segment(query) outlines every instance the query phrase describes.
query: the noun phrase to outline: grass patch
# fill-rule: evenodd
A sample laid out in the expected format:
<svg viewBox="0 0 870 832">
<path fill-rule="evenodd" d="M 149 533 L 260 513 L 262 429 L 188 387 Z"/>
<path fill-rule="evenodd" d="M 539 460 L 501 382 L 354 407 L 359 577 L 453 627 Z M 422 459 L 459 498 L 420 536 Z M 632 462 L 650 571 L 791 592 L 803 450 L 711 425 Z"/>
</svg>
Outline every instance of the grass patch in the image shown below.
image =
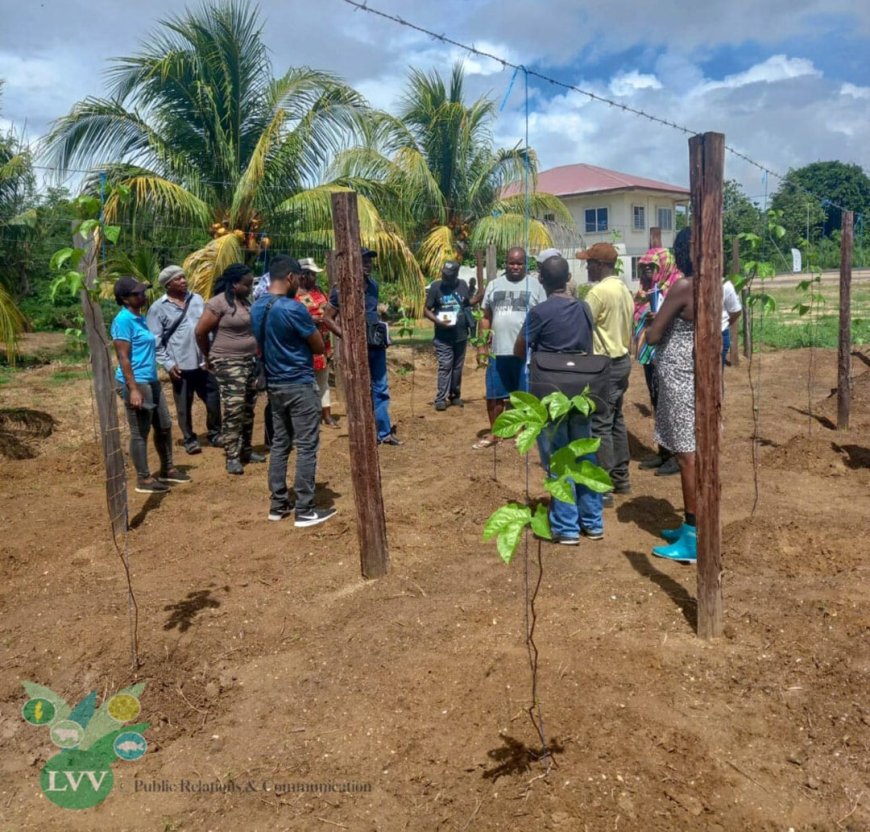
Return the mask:
<svg viewBox="0 0 870 832">
<path fill-rule="evenodd" d="M 776 300 L 776 309 L 763 315 L 757 306 L 752 312 L 754 349 L 776 350 L 814 347 L 835 349 L 838 345 L 839 335 L 839 287 L 835 284 L 823 284 L 812 291 L 824 298 L 824 303 L 817 303 L 813 311 L 800 316 L 796 308 L 800 304 L 809 304 L 809 294 L 794 287 L 765 287 L 764 291 Z M 858 345 L 870 343 L 870 289 L 864 283 L 853 287 L 851 295 L 852 343 Z"/>
<path fill-rule="evenodd" d="M 91 373 L 87 370 L 63 370 L 54 372 L 49 378 L 48 382 L 54 385 L 58 385 L 89 378 Z"/>
</svg>

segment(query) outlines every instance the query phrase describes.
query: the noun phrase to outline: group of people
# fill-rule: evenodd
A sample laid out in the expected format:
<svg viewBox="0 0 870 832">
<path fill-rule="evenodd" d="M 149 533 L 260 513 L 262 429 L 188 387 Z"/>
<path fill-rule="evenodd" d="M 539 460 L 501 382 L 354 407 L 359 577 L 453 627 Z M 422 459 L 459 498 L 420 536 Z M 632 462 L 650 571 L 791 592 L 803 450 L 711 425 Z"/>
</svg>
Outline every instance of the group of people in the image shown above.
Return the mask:
<svg viewBox="0 0 870 832">
<path fill-rule="evenodd" d="M 267 459 L 252 449 L 253 411 L 259 387 L 268 390 L 267 441 L 269 447 L 270 521 L 294 515 L 297 527 L 326 521 L 336 510 L 314 505 L 314 483 L 321 426 L 333 427 L 328 379 L 330 335 L 341 337 L 341 304 L 337 287 L 327 297 L 316 285 L 320 269 L 313 260 L 276 255 L 255 289 L 253 273 L 243 263 L 229 266 L 215 283 L 213 297 L 207 301 L 189 291 L 183 269 L 168 265 L 157 280 L 166 293 L 142 316 L 148 286 L 126 276 L 114 286 L 120 310 L 111 327 L 119 363 L 116 377 L 130 427 L 130 454 L 137 473 L 136 491 L 158 494 L 190 478 L 173 464 L 170 415 L 157 375 L 158 361 L 170 378 L 184 450 L 193 455 L 203 450 L 190 418 L 194 396 L 205 402 L 208 444 L 224 447 L 227 473 L 243 475 L 245 465 Z M 668 544 L 653 548 L 654 555 L 682 562 L 695 561 L 694 297 L 688 228 L 677 235 L 673 252 L 654 247 L 639 262 L 640 289 L 634 298 L 617 270 L 618 252 L 610 243 L 598 243 L 576 254 L 586 262 L 590 289 L 583 300 L 576 298 L 568 263 L 555 249 L 538 254 L 539 276 L 528 274 L 526 252 L 518 246 L 508 252 L 505 272 L 473 295 L 456 261 L 447 261 L 427 292 L 424 314 L 434 325 L 434 346 L 438 367 L 434 410 L 462 407 L 461 384 L 468 340 L 480 326 L 479 353 L 487 357 L 485 385 L 489 429 L 472 447 L 483 450 L 499 442 L 491 427 L 509 404 L 510 392 L 528 388 L 527 370 L 530 352 L 578 352 L 609 357 L 605 393 L 591 418 L 574 413 L 556 429 L 543 431 L 538 446 L 545 470 L 553 453 L 578 437 L 598 437 L 598 453 L 589 457 L 609 473 L 615 494 L 630 493 L 629 446 L 622 405 L 629 385 L 632 350 L 642 365 L 654 413 L 658 453 L 642 461 L 641 468 L 657 468 L 657 475 L 680 472 L 686 514 L 679 528 L 661 532 Z M 379 445 L 402 445 L 390 418 L 386 352 L 390 334 L 378 311 L 379 287 L 371 275 L 375 251 L 361 249 L 371 389 Z M 577 484 L 573 503 L 553 499 L 550 514 L 554 542 L 573 546 L 583 536 L 599 540 L 604 534 L 603 509 L 614 503 L 612 494 L 601 495 Z M 724 286 L 723 333 L 740 315 L 739 299 Z M 151 429 L 160 460 L 158 474 L 149 473 L 146 441 Z M 288 457 L 295 446 L 297 454 L 293 504 L 286 482 Z M 480 305 L 479 322 L 471 310 Z"/>
<path fill-rule="evenodd" d="M 271 497 L 269 520 L 280 520 L 294 514 L 296 527 L 311 526 L 329 519 L 336 510 L 314 505 L 315 473 L 321 426 L 334 427 L 338 424 L 331 411 L 328 360 L 332 352 L 330 335 L 341 336 L 339 293 L 334 289 L 329 298 L 317 287 L 316 276 L 322 271 L 311 257 L 300 260 L 277 254 L 255 289 L 253 272 L 244 264 L 232 264 L 219 275 L 209 301 L 189 290 L 184 270 L 175 264 L 164 268 L 157 280 L 164 293 L 143 315 L 149 286 L 129 276 L 117 280 L 113 291 L 121 309 L 111 324 L 111 333 L 118 359 L 117 390 L 124 403 L 130 431 L 130 456 L 136 471 L 136 491 L 150 494 L 167 492 L 172 484 L 189 482 L 191 477 L 173 464 L 170 412 L 158 377 L 158 364 L 164 368 L 171 382 L 183 448 L 190 455 L 202 453 L 202 443 L 194 430 L 191 411 L 195 396 L 205 403 L 208 445 L 223 448 L 228 475 L 243 475 L 247 464 L 266 462 L 266 456 L 253 450 L 252 443 L 255 402 L 262 387 L 268 392 L 266 443 L 270 448 L 268 475 Z M 378 317 L 378 284 L 371 278 L 373 251 L 362 249 L 366 312 L 372 334 L 368 351 L 379 444 L 402 445 L 390 420 L 386 358 L 387 330 Z M 296 447 L 295 503 L 290 500 L 286 480 L 288 457 Z M 151 432 L 160 461 L 159 471 L 153 475 L 148 465 L 147 442 Z"/>
<path fill-rule="evenodd" d="M 688 229 L 678 233 L 673 252 L 659 247 L 651 249 L 639 260 L 640 289 L 634 297 L 617 271 L 618 250 L 610 243 L 597 243 L 576 255 L 587 264 L 588 281 L 593 285 L 583 300 L 577 300 L 568 262 L 553 248 L 538 254 L 539 277 L 527 273 L 526 251 L 519 247 L 509 250 L 504 274 L 486 286 L 484 294 L 473 299 L 465 282 L 458 279 L 458 263 L 448 262 L 426 296 L 426 315 L 435 325 L 434 345 L 438 366 L 436 411 L 461 402 L 460 389 L 466 342 L 474 322 L 469 310 L 478 302 L 482 308 L 480 352 L 487 356 L 486 397 L 490 429 L 472 447 L 488 449 L 500 440 L 491 431 L 496 418 L 508 407 L 510 392 L 528 388 L 527 370 L 530 352 L 579 352 L 609 357 L 605 395 L 590 419 L 575 412 L 556 429 L 543 431 L 538 442 L 542 465 L 548 471 L 551 454 L 579 437 L 599 437 L 598 454 L 589 457 L 609 473 L 615 494 L 630 494 L 629 449 L 623 406 L 631 372 L 632 351 L 642 365 L 654 413 L 658 453 L 641 461 L 640 468 L 656 469 L 656 476 L 680 473 L 685 507 L 684 522 L 676 529 L 662 530 L 666 544 L 654 547 L 653 555 L 682 562 L 696 561 L 694 383 L 694 293 Z M 553 499 L 549 510 L 554 542 L 575 546 L 583 536 L 598 540 L 604 536 L 603 508 L 613 505 L 614 498 L 575 484 L 575 500 L 571 503 Z M 730 327 L 743 311 L 732 285 L 723 283 L 723 365 L 727 359 Z"/>
</svg>

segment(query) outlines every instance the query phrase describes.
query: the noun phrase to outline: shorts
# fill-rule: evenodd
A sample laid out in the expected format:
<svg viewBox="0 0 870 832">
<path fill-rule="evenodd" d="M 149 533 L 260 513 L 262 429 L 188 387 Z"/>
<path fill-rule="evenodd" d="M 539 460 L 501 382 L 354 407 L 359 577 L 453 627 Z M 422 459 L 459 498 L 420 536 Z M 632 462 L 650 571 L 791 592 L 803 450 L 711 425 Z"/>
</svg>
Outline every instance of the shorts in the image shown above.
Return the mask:
<svg viewBox="0 0 870 832">
<path fill-rule="evenodd" d="M 524 359 L 513 356 L 503 355 L 490 358 L 486 371 L 486 399 L 491 400 L 509 399 L 511 393 L 520 390 L 527 390 L 527 378 Z"/>
</svg>

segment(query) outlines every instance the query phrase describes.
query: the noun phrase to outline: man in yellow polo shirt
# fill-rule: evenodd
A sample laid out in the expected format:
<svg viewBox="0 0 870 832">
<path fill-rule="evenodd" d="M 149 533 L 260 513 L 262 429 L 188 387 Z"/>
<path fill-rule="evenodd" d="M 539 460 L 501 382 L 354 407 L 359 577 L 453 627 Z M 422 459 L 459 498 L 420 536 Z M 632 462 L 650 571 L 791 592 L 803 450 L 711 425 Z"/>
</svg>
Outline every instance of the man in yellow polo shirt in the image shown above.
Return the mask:
<svg viewBox="0 0 870 832">
<path fill-rule="evenodd" d="M 594 413 L 592 419 L 592 434 L 601 440 L 597 463 L 608 472 L 614 485 L 614 493 L 630 493 L 628 439 L 623 414 L 623 398 L 628 387 L 631 368 L 630 347 L 633 324 L 633 298 L 623 280 L 616 272 L 618 253 L 615 247 L 608 243 L 596 243 L 588 249 L 577 253 L 578 258 L 587 261 L 588 281 L 594 284 L 585 299 L 592 312 L 595 325 L 593 343 L 595 353 L 609 356 L 611 360 L 608 394 L 609 409 L 602 408 Z M 604 505 L 613 505 L 612 495 L 605 495 Z"/>
</svg>

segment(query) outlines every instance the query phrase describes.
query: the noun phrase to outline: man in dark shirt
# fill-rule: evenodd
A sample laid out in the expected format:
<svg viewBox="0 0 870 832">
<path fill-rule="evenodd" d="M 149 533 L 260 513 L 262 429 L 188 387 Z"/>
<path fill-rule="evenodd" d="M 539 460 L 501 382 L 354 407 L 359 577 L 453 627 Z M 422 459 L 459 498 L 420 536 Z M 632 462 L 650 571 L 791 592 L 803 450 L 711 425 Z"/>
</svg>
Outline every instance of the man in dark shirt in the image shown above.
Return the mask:
<svg viewBox="0 0 870 832">
<path fill-rule="evenodd" d="M 428 290 L 424 311 L 424 316 L 435 324 L 433 341 L 438 365 L 437 387 L 434 407 L 438 411 L 445 411 L 449 405 L 462 406 L 461 383 L 469 332 L 469 311 L 471 301 L 469 288 L 465 281 L 459 279 L 459 263 L 447 260 L 441 271 L 442 278 L 432 283 Z"/>
<path fill-rule="evenodd" d="M 320 397 L 315 383 L 312 356 L 324 352 L 323 339 L 306 307 L 292 297 L 298 288 L 298 276 L 302 270 L 295 259 L 280 254 L 271 260 L 269 292 L 257 300 L 251 310 L 251 323 L 264 363 L 274 433 L 269 464 L 269 484 L 271 495 L 269 520 L 281 520 L 293 511 L 286 482 L 287 464 L 290 452 L 295 443 L 297 453 L 295 482 L 295 527 L 308 527 L 324 522 L 335 514 L 335 508 L 321 508 L 314 505 L 315 478 L 320 428 Z"/>
<path fill-rule="evenodd" d="M 549 257 L 541 266 L 540 277 L 548 299 L 529 310 L 526 321 L 515 342 L 514 355 L 525 360 L 527 346 L 533 351 L 556 352 L 583 352 L 592 355 L 594 326 L 591 311 L 585 302 L 572 297 L 567 287 L 571 271 L 566 260 L 560 256 Z M 602 495 L 583 486 L 572 483 L 575 493 L 575 502 L 567 503 L 552 498 L 549 513 L 553 542 L 568 545 L 578 545 L 581 534 L 593 540 L 603 539 L 604 533 Z M 540 434 L 538 444 L 542 466 L 549 472 L 549 460 L 553 453 L 577 439 L 591 437 L 591 427 L 589 419 L 573 409 L 558 425 L 548 425 Z M 595 463 L 596 455 L 592 454 L 583 458 Z"/>
<path fill-rule="evenodd" d="M 369 341 L 368 358 L 371 380 L 371 390 L 376 423 L 378 444 L 399 446 L 403 444 L 395 434 L 395 429 L 391 422 L 389 405 L 390 399 L 387 371 L 386 337 L 382 343 L 376 346 Z M 380 333 L 386 332 L 386 324 L 381 322 L 378 310 L 379 286 L 371 277 L 373 259 L 377 256 L 375 252 L 363 247 L 361 254 L 365 287 L 365 313 L 368 332 L 372 325 L 383 328 Z M 328 306 L 324 310 L 324 318 L 335 323 L 340 314 L 340 300 L 337 286 L 331 290 Z M 336 322 L 335 333 L 341 337 L 341 329 Z"/>
</svg>

